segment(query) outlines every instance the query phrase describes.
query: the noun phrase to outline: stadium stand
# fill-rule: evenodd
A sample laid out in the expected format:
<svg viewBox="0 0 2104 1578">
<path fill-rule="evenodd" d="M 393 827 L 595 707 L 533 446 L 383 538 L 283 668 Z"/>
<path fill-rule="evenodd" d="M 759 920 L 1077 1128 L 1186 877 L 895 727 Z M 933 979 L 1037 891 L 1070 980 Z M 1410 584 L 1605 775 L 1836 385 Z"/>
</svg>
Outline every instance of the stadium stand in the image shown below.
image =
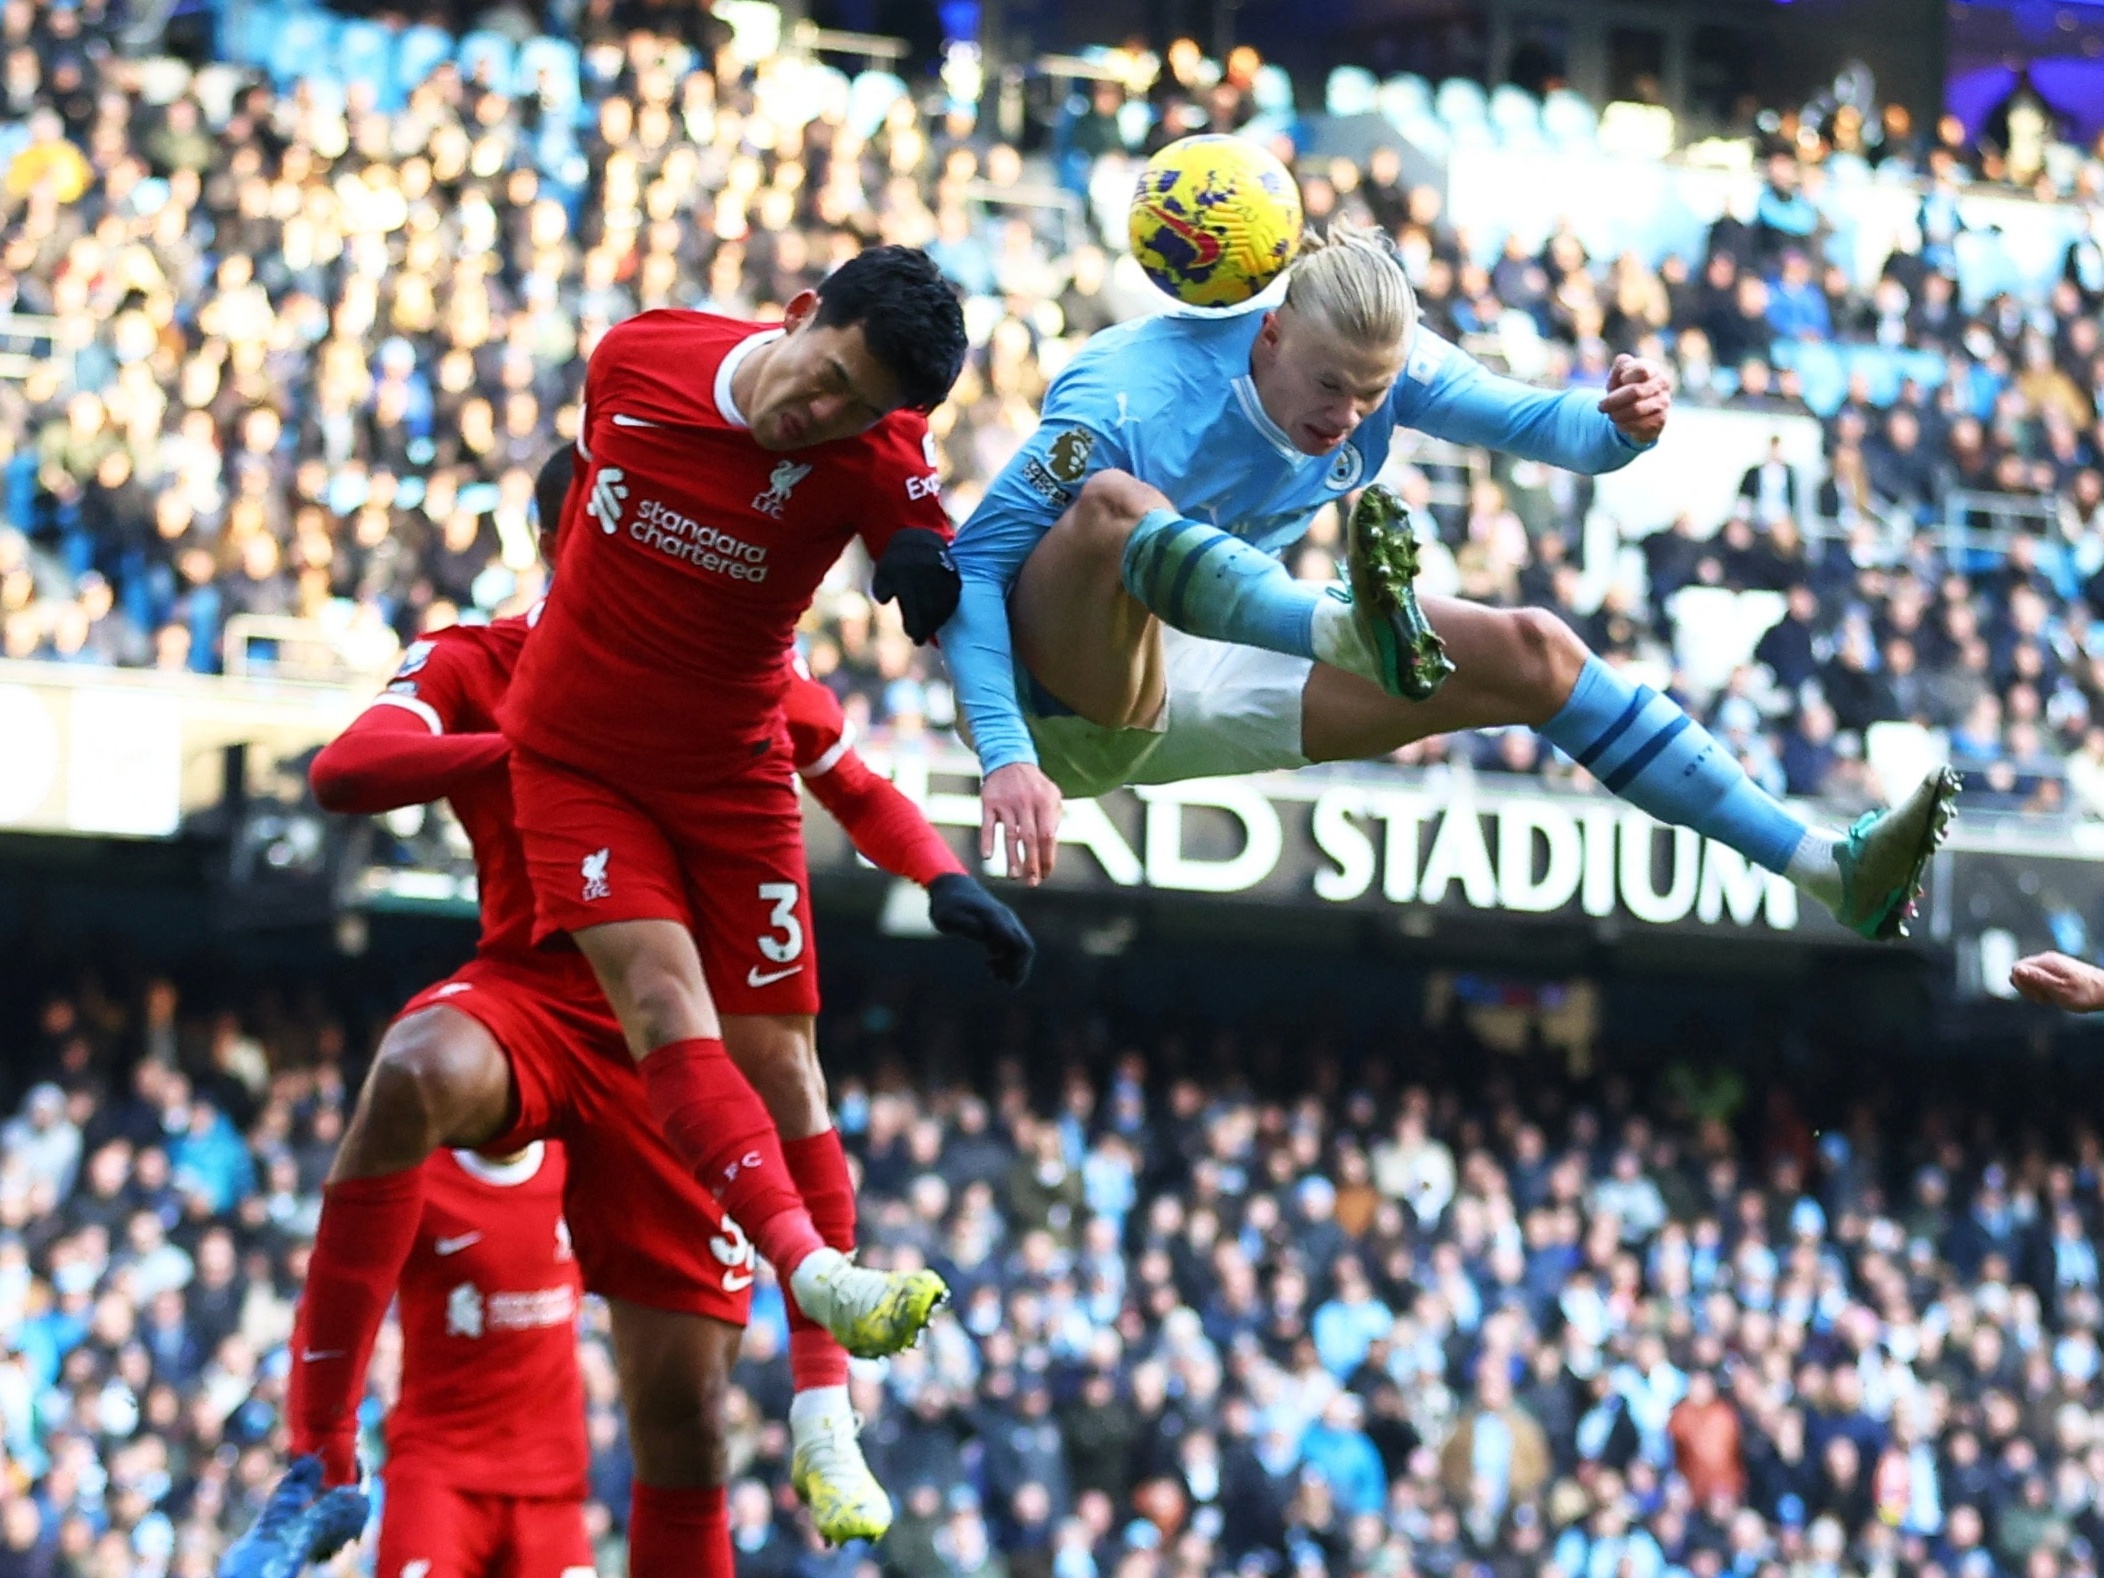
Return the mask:
<svg viewBox="0 0 2104 1578">
<path fill-rule="evenodd" d="M 976 359 L 938 423 L 952 508 L 965 511 L 1026 430 L 1037 394 L 1087 331 L 1153 305 L 1116 255 L 1127 159 L 1180 131 L 1210 124 L 1295 139 L 1310 216 L 1373 219 L 1396 235 L 1433 327 L 1527 377 L 1596 383 L 1617 351 L 1669 357 L 1681 376 L 1686 455 L 1706 480 L 1679 505 L 1657 480 L 1644 498 L 1480 456 L 1426 451 L 1396 477 L 1436 523 L 1432 585 L 1556 606 L 1596 643 L 1679 687 L 1773 788 L 1855 802 L 1876 794 L 1873 730 L 1970 770 L 1973 805 L 2104 815 L 2089 626 L 2104 587 L 2104 472 L 2099 465 L 2104 261 L 2082 205 L 2104 188 L 2104 157 L 2057 145 L 2020 192 L 2004 157 L 1949 119 L 1918 135 L 1901 112 L 1768 116 L 1756 137 L 1641 158 L 1583 101 L 1339 69 L 1323 117 L 1297 117 L 1285 76 L 1242 50 L 1223 69 L 1186 47 L 1160 65 L 1099 51 L 1053 132 L 1056 179 L 923 109 L 888 69 L 848 73 L 794 52 L 747 59 L 726 29 L 685 38 L 619 31 L 606 8 L 586 7 L 577 39 L 384 27 L 283 0 L 244 0 L 223 19 L 224 62 L 189 75 L 94 49 L 97 10 L 8 11 L 8 298 L 18 336 L 57 316 L 70 326 L 0 391 L 12 440 L 0 534 L 0 648 L 8 657 L 251 672 L 310 663 L 346 632 L 419 629 L 523 605 L 539 588 L 527 516 L 531 467 L 571 429 L 583 358 L 609 322 L 655 304 L 765 313 L 867 238 L 927 243 L 970 298 Z M 946 729 L 953 720 L 939 663 L 909 649 L 844 571 L 812 635 L 812 660 L 878 728 Z M 1487 739 L 1423 747 L 1494 770 L 1567 771 L 1527 745 Z M 1390 144 L 1352 159 L 1319 154 L 1322 140 L 1371 121 Z M 1334 573 L 1335 522 L 1320 522 L 1298 561 L 1304 575 Z"/>
<path fill-rule="evenodd" d="M 2099 1451 L 2098 1139 L 2077 1086 L 2035 1069 L 1983 1107 L 1972 1075 L 1911 1065 L 1848 1079 L 1591 1048 L 1596 1074 L 1550 1050 L 1501 1056 L 1454 1010 L 1354 1039 L 1291 1019 L 1227 1021 L 1194 1013 L 1002 1016 L 897 977 L 843 998 L 827 1021 L 842 1122 L 860 1171 L 868 1253 L 936 1265 L 958 1296 L 926 1347 L 854 1380 L 873 1462 L 901 1499 L 902 1522 L 879 1552 L 810 1547 L 787 1479 L 780 1416 L 788 1385 L 779 1294 L 766 1283 L 731 1405 L 740 1578 L 860 1571 L 871 1561 L 898 1578 L 1266 1573 L 1795 1578 L 1799 1574 L 2065 1578 L 2094 1573 L 2104 1522 Z M 0 1130 L 1 1559 L 11 1573 L 202 1575 L 268 1486 L 290 1308 L 365 1029 L 322 996 L 172 981 L 43 955 L 58 984 L 8 1021 L 14 1114 Z M 617 1571 L 629 1472 L 601 1322 L 588 1313 L 584 1345 L 601 1570 Z M 388 1394 L 391 1350 L 384 1343 L 369 1422 Z M 975 1040 L 964 1080 L 936 1066 Z M 1425 1001 L 1458 1003 L 1469 987 L 1450 978 Z"/>
</svg>

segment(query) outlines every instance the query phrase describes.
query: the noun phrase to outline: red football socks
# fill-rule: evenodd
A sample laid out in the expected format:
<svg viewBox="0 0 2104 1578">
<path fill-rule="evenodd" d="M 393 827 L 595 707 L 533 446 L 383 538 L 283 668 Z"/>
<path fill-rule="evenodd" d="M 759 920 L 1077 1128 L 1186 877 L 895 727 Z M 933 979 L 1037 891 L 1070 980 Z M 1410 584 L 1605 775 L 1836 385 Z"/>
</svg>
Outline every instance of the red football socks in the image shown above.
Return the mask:
<svg viewBox="0 0 2104 1578">
<path fill-rule="evenodd" d="M 856 1246 L 856 1202 L 847 1160 L 837 1130 L 829 1128 L 815 1135 L 782 1143 L 787 1166 L 813 1224 L 828 1247 L 848 1253 Z M 793 1298 L 786 1300 L 790 1338 L 790 1356 L 793 1386 L 796 1391 L 847 1384 L 848 1354 L 831 1334 L 804 1315 Z"/>
<path fill-rule="evenodd" d="M 659 1488 L 636 1481 L 632 1489 L 628 1571 L 631 1578 L 733 1578 L 734 1564 L 728 1524 L 726 1491 L 723 1487 Z"/>
<path fill-rule="evenodd" d="M 322 1211 L 292 1338 L 287 1410 L 293 1455 L 320 1454 L 329 1486 L 355 1483 L 357 1416 L 374 1342 L 415 1239 L 425 1190 L 420 1166 L 396 1173 L 347 1180 L 325 1187 Z"/>
<path fill-rule="evenodd" d="M 785 1281 L 809 1254 L 825 1246 L 792 1181 L 772 1117 L 719 1040 L 697 1038 L 668 1043 L 645 1056 L 640 1065 L 651 1107 L 669 1142 Z"/>
</svg>

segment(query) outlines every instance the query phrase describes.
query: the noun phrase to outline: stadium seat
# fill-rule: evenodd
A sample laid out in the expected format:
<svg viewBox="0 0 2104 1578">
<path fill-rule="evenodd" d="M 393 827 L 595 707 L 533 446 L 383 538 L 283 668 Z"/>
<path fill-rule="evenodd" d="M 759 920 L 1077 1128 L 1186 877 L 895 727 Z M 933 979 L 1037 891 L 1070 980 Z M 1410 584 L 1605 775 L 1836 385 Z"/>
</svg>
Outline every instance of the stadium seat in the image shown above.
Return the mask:
<svg viewBox="0 0 2104 1578">
<path fill-rule="evenodd" d="M 283 7 L 268 0 L 234 0 L 222 14 L 220 33 L 222 50 L 230 61 L 243 66 L 266 67 L 270 63 L 276 38 L 285 14 Z"/>
<path fill-rule="evenodd" d="M 1482 87 L 1470 79 L 1455 77 L 1442 81 L 1434 97 L 1434 110 L 1438 118 L 1452 130 L 1466 125 L 1487 126 L 1487 104 Z"/>
<path fill-rule="evenodd" d="M 333 48 L 338 20 L 324 11 L 287 10 L 272 42 L 269 69 L 272 76 L 282 85 L 310 75 L 333 61 Z"/>
<path fill-rule="evenodd" d="M 395 37 L 383 25 L 364 19 L 346 19 L 339 25 L 332 64 L 335 71 L 349 84 L 363 84 L 373 92 L 378 108 L 384 113 L 393 113 L 401 108 L 402 96 L 398 94 L 393 62 Z"/>
<path fill-rule="evenodd" d="M 1329 75 L 1325 90 L 1325 110 L 1333 117 L 1354 117 L 1374 112 L 1378 106 L 1379 85 L 1372 73 L 1361 67 L 1347 65 L 1336 68 Z"/>
<path fill-rule="evenodd" d="M 513 81 L 513 94 L 523 98 L 545 93 L 545 107 L 558 113 L 574 111 L 581 102 L 580 59 L 577 47 L 573 42 L 544 36 L 528 40 L 519 50 Z"/>
<path fill-rule="evenodd" d="M 1291 117 L 1296 109 L 1291 76 L 1282 68 L 1272 62 L 1258 68 L 1252 84 L 1252 99 L 1261 115 Z"/>
<path fill-rule="evenodd" d="M 1584 98 L 1568 90 L 1558 88 L 1548 95 L 1541 108 L 1541 124 L 1548 141 L 1556 147 L 1567 149 L 1590 148 L 1595 143 L 1598 126 L 1598 114 Z"/>
<path fill-rule="evenodd" d="M 492 85 L 501 89 L 508 88 L 513 78 L 515 50 L 511 40 L 501 34 L 487 31 L 478 31 L 467 34 L 460 41 L 457 58 L 462 77 L 471 81 L 486 78 Z"/>
<path fill-rule="evenodd" d="M 1502 144 L 1509 146 L 1533 145 L 1540 142 L 1542 125 L 1541 108 L 1532 95 L 1511 84 L 1503 84 L 1493 90 L 1488 100 L 1487 115 Z"/>
<path fill-rule="evenodd" d="M 1423 78 L 1410 73 L 1401 73 L 1389 77 L 1380 84 L 1377 93 L 1377 109 L 1399 131 L 1404 120 L 1412 116 L 1431 114 L 1431 96 L 1429 88 Z"/>
<path fill-rule="evenodd" d="M 397 91 L 406 99 L 409 92 L 429 78 L 434 71 L 454 55 L 455 44 L 451 34 L 435 26 L 424 24 L 408 28 L 398 40 L 394 58 L 394 79 Z"/>
<path fill-rule="evenodd" d="M 858 138 L 866 139 L 880 127 L 892 106 L 907 95 L 906 85 L 896 74 L 886 71 L 866 70 L 857 74 L 850 83 L 848 116 L 848 129 Z"/>
</svg>

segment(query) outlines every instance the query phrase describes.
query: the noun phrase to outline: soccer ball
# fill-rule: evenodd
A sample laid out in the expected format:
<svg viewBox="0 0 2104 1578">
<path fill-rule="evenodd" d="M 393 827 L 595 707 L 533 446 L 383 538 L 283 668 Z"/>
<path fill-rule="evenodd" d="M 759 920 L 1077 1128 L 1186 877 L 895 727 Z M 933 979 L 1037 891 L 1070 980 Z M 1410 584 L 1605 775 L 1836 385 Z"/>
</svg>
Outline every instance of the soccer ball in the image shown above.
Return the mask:
<svg viewBox="0 0 2104 1578">
<path fill-rule="evenodd" d="M 1280 161 L 1253 142 L 1232 135 L 1187 136 L 1163 148 L 1148 162 L 1139 179 L 1129 221 L 1130 247 L 1148 277 L 1164 291 L 1186 305 L 1219 308 L 1244 303 L 1270 285 L 1293 259 L 1300 242 L 1304 214 L 1294 178 Z"/>
</svg>

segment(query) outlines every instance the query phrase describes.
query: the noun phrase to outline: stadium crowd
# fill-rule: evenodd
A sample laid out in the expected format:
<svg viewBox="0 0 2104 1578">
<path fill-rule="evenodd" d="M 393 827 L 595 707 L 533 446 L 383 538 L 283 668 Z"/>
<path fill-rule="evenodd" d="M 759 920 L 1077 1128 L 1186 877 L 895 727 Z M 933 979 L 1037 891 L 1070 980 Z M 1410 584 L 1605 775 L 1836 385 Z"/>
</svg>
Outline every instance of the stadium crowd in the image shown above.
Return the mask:
<svg viewBox="0 0 2104 1578">
<path fill-rule="evenodd" d="M 2085 1118 L 2050 1136 L 1936 1094 L 1917 1068 L 1903 1097 L 1857 1079 L 1854 1102 L 1815 1130 L 1782 1079 L 1765 1088 L 1725 1065 L 1577 1076 L 1549 1050 L 1513 1062 L 1472 1041 L 1466 1019 L 1394 1029 L 1412 1050 L 1406 1066 L 1349 1042 L 1169 1016 L 1112 1030 L 1076 1017 L 985 1014 L 889 979 L 828 1020 L 840 1117 L 860 1174 L 866 1253 L 938 1266 L 957 1296 L 923 1348 L 854 1377 L 870 1457 L 902 1508 L 882 1548 L 827 1552 L 812 1539 L 787 1483 L 783 1414 L 789 1383 L 779 1294 L 764 1281 L 731 1401 L 732 1512 L 741 1578 L 1198 1578 L 1217 1573 L 1473 1578 L 2067 1578 L 2096 1573 L 2104 1538 L 2104 1313 L 2095 1238 L 2104 1201 L 2098 1134 Z M 0 1572 L 34 1578 L 203 1577 L 273 1480 L 291 1304 L 349 1091 L 346 1029 L 315 1000 L 234 992 L 240 1010 L 193 1008 L 165 979 L 114 991 L 107 976 L 73 970 L 6 1039 L 20 1099 L 0 1138 Z M 588 1309 L 582 1346 L 602 1570 L 617 1571 L 630 1470 L 600 1315 Z M 972 1077 L 935 1078 L 922 1054 L 965 1048 L 973 1026 Z M 366 1418 L 376 1423 L 396 1373 L 384 1339 Z"/>
<path fill-rule="evenodd" d="M 17 658 L 217 671 L 238 615 L 317 620 L 343 651 L 383 654 L 427 625 L 520 607 L 539 589 L 529 519 L 531 469 L 572 431 L 584 358 L 612 321 L 667 303 L 763 315 L 871 238 L 926 244 L 969 297 L 976 354 L 937 423 L 950 506 L 962 515 L 1029 428 L 1044 385 L 1087 334 L 1147 306 L 1147 293 L 1088 228 L 1100 205 L 1047 202 L 1056 168 L 1073 183 L 1189 128 L 1241 126 L 1258 112 L 1250 51 L 1218 67 L 1180 46 L 1144 95 L 1108 82 L 1064 113 L 1056 163 L 974 134 L 971 113 L 901 100 L 867 128 L 794 60 L 741 66 L 717 29 L 648 32 L 654 13 L 595 3 L 582 14 L 584 115 L 441 68 L 392 116 L 368 100 L 140 63 L 114 48 L 105 4 L 18 0 L 0 9 L 5 178 L 0 305 L 61 318 L 58 359 L 0 390 L 0 653 Z M 1431 585 L 1560 608 L 1598 646 L 1674 674 L 1676 591 L 1711 586 L 1782 591 L 1788 614 L 1702 710 L 1771 789 L 1862 797 L 1864 729 L 1905 718 L 1945 730 L 1979 801 L 2104 814 L 2104 733 L 2090 627 L 2104 591 L 2102 260 L 2081 244 L 2044 300 L 1998 296 L 1968 311 L 1950 272 L 1965 182 L 2021 181 L 2058 200 L 2093 201 L 2104 188 L 2104 156 L 2029 164 L 2027 152 L 1844 108 L 1825 119 L 1772 121 L 1758 206 L 1719 221 L 1696 258 L 1592 258 L 1566 225 L 1539 251 L 1455 234 L 1432 186 L 1408 187 L 1395 154 L 1299 164 L 1311 219 L 1366 219 L 1395 235 L 1432 327 L 1475 343 L 1533 334 L 1547 379 L 1597 384 L 1613 353 L 1639 350 L 1674 363 L 1685 399 L 1802 412 L 1791 346 L 1848 341 L 1937 352 L 1948 376 L 1883 392 L 1859 378 L 1824 420 L 1826 456 L 1815 479 L 1776 462 L 1753 468 L 1730 520 L 1690 520 L 1645 541 L 1641 583 L 1584 575 L 1586 485 L 1525 464 L 1396 477 L 1438 526 Z M 947 730 L 953 711 L 939 666 L 857 593 L 847 567 L 813 621 L 811 661 L 881 728 Z M 1826 254 L 1822 183 L 1845 160 L 1920 173 L 1922 243 L 1865 280 Z M 2005 545 L 1953 557 L 1924 526 L 1959 489 L 2010 500 L 2018 524 Z M 1529 735 L 1420 748 L 1506 771 L 1559 771 Z M 1336 522 L 1319 521 L 1297 564 L 1310 577 L 1335 573 Z"/>
</svg>

